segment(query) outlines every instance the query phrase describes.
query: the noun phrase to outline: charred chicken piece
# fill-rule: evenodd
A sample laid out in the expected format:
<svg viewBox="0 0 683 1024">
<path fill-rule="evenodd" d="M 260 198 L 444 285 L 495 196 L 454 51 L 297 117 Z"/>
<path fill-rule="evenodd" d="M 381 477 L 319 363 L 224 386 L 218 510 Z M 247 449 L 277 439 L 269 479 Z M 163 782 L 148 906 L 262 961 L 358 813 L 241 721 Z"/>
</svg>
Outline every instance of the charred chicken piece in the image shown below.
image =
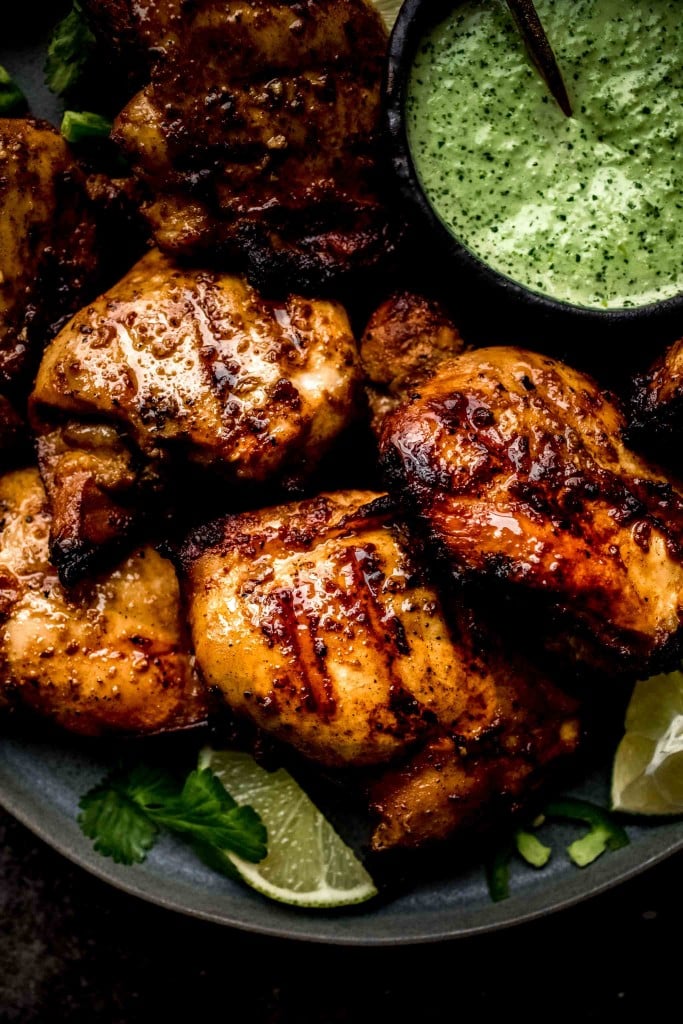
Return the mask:
<svg viewBox="0 0 683 1024">
<path fill-rule="evenodd" d="M 575 705 L 525 662 L 502 651 L 496 641 L 463 610 L 447 613 L 418 561 L 387 497 L 370 492 L 347 491 L 218 520 L 192 535 L 181 552 L 181 574 L 199 666 L 209 686 L 221 692 L 232 710 L 309 758 L 327 766 L 373 766 L 373 802 L 379 818 L 374 847 L 413 846 L 450 835 L 460 827 L 524 799 L 560 756 L 575 751 L 580 735 Z M 443 786 L 435 784 L 437 750 L 444 769 Z"/>
<path fill-rule="evenodd" d="M 128 104 L 115 122 L 114 136 L 149 194 L 145 209 L 158 246 L 170 253 L 245 269 L 258 288 L 315 292 L 329 281 L 385 261 L 393 244 L 387 213 L 379 197 L 381 178 L 378 162 L 380 90 L 387 39 L 379 14 L 366 0 L 296 0 L 200 0 L 191 4 L 165 0 L 143 5 L 119 0 L 85 4 L 95 28 L 138 68 L 148 65 L 149 82 Z"/>
<path fill-rule="evenodd" d="M 28 708 L 68 730 L 85 735 L 112 733 L 152 733 L 183 728 L 202 722 L 206 716 L 206 697 L 195 671 L 185 624 L 181 615 L 178 582 L 172 565 L 148 546 L 137 551 L 110 572 L 80 585 L 68 594 L 61 586 L 48 557 L 49 515 L 46 498 L 37 469 L 25 469 L 0 477 L 0 507 L 3 513 L 0 534 L 0 666 L 3 674 L 0 701 L 6 706 Z"/>
<path fill-rule="evenodd" d="M 629 408 L 629 420 L 627 434 L 629 441 L 644 447 L 663 462 L 675 466 L 680 473 L 682 461 L 679 455 L 679 442 L 683 432 L 683 339 L 679 339 L 658 359 L 647 373 L 637 376 Z"/>
<path fill-rule="evenodd" d="M 410 292 L 401 292 L 393 295 L 378 308 L 369 320 L 361 340 L 361 360 L 366 376 L 366 390 L 371 410 L 373 431 L 378 435 L 384 416 L 395 409 L 416 387 L 430 376 L 442 362 L 460 353 L 465 345 L 460 333 L 448 314 L 438 302 Z"/>
<path fill-rule="evenodd" d="M 466 831 L 481 833 L 528 806 L 530 799 L 549 786 L 568 756 L 576 753 L 581 743 L 581 725 L 577 703 L 514 655 L 504 655 L 491 631 L 482 635 L 479 657 L 494 676 L 498 718 L 488 739 L 478 743 L 462 743 L 459 738 L 444 733 L 432 736 L 424 746 L 402 764 L 391 766 L 370 785 L 371 809 L 378 819 L 372 842 L 374 850 L 416 847 Z M 464 632 L 463 654 L 473 645 Z"/>
<path fill-rule="evenodd" d="M 384 422 L 380 449 L 389 480 L 406 498 L 426 534 L 460 581 L 468 583 L 490 604 L 501 598 L 501 621 L 513 625 L 522 636 L 531 617 L 559 653 L 614 673 L 644 673 L 672 665 L 680 657 L 683 592 L 683 496 L 665 477 L 627 449 L 622 440 L 624 420 L 620 411 L 590 378 L 550 358 L 513 348 L 490 348 L 470 352 L 444 364 L 413 398 Z"/>
<path fill-rule="evenodd" d="M 73 160 L 66 144 L 57 131 L 46 123 L 28 119 L 0 119 L 0 389 L 8 395 L 35 366 L 46 343 L 66 316 L 78 309 L 86 300 L 97 269 L 95 226 L 87 195 L 85 178 Z"/>
<path fill-rule="evenodd" d="M 191 467 L 240 487 L 308 472 L 354 415 L 360 376 L 356 347 L 346 314 L 339 304 L 291 296 L 283 302 L 267 302 L 239 277 L 179 268 L 157 251 L 150 252 L 118 285 L 74 317 L 49 347 L 41 365 L 31 402 L 40 466 L 53 513 L 51 554 L 64 582 L 72 583 L 109 547 L 132 533 L 173 476 L 175 485 Z"/>
</svg>

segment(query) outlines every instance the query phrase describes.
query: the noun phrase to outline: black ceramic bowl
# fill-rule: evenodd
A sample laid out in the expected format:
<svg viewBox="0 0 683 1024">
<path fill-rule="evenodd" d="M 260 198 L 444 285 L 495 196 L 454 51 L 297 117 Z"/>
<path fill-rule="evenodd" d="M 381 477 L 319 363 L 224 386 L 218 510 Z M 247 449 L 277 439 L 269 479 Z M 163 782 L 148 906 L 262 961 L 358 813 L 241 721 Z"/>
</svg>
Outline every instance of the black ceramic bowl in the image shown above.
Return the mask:
<svg viewBox="0 0 683 1024">
<path fill-rule="evenodd" d="M 662 344 L 683 336 L 683 293 L 668 300 L 636 308 L 596 310 L 565 303 L 537 293 L 494 270 L 459 242 L 439 218 L 422 188 L 409 148 L 404 111 L 409 74 L 418 45 L 427 31 L 451 11 L 460 0 L 405 0 L 392 34 L 384 91 L 385 121 L 389 154 L 402 204 L 412 213 L 424 249 L 419 262 L 428 261 L 446 299 L 462 308 L 478 340 L 516 342 L 571 357 L 590 366 L 620 359 L 631 365 L 646 364 Z"/>
</svg>

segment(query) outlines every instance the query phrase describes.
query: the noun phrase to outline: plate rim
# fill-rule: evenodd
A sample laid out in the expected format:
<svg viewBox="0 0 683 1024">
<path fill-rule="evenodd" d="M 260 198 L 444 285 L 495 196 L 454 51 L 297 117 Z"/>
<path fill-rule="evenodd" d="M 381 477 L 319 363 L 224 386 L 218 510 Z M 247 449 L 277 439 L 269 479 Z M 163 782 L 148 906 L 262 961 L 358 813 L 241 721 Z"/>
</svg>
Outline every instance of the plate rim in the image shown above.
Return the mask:
<svg viewBox="0 0 683 1024">
<path fill-rule="evenodd" d="M 285 926 L 254 921 L 219 910 L 214 912 L 193 906 L 180 897 L 174 899 L 147 886 L 145 876 L 120 877 L 106 858 L 87 847 L 81 852 L 60 835 L 54 833 L 23 805 L 19 790 L 11 793 L 0 769 L 0 806 L 48 846 L 69 861 L 109 886 L 160 908 L 213 924 L 272 938 L 337 946 L 378 947 L 421 945 L 467 938 L 524 925 L 583 903 L 616 887 L 683 851 L 683 834 L 669 842 L 665 847 L 638 859 L 638 838 L 622 850 L 608 855 L 602 863 L 602 879 L 584 875 L 580 869 L 555 881 L 548 903 L 525 910 L 514 901 L 506 908 L 507 901 L 491 905 L 501 908 L 501 917 L 478 924 L 451 927 L 439 925 L 433 930 L 426 930 L 423 921 L 412 934 L 349 934 L 335 931 L 331 911 L 322 911 L 319 929 L 309 915 L 295 924 L 299 908 L 278 904 L 293 913 L 292 923 Z M 619 854 L 627 859 L 622 869 L 615 868 Z M 370 920 L 364 917 L 362 929 L 367 929 Z M 683 820 L 675 818 L 669 823 L 683 825 Z M 586 886 L 578 884 L 585 878 L 589 878 Z M 62 817 L 62 812 L 55 808 L 55 813 Z"/>
</svg>

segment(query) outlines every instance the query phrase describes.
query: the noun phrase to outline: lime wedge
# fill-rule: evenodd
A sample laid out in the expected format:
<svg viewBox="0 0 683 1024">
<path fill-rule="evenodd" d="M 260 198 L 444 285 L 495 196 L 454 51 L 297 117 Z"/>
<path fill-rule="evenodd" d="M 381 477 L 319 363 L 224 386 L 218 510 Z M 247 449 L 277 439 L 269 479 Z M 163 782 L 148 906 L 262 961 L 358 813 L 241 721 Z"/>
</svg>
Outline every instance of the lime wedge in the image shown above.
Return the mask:
<svg viewBox="0 0 683 1024">
<path fill-rule="evenodd" d="M 661 675 L 636 684 L 626 715 L 626 733 L 619 746 L 615 758 L 612 783 L 612 805 L 615 810 L 632 813 L 658 815 L 683 813 L 683 675 L 680 671 L 667 675 Z"/>
<path fill-rule="evenodd" d="M 391 32 L 401 7 L 403 0 L 372 0 L 373 5 L 377 8 L 385 23 L 387 30 Z"/>
<path fill-rule="evenodd" d="M 309 908 L 329 908 L 364 902 L 378 893 L 372 879 L 354 853 L 343 841 L 290 774 L 283 769 L 271 773 L 260 767 L 249 754 L 205 747 L 199 755 L 199 768 L 211 768 L 238 804 L 250 804 L 260 815 L 268 831 L 268 855 L 259 864 L 252 864 L 226 851 L 228 857 L 246 883 L 264 895 L 281 902 Z"/>
</svg>

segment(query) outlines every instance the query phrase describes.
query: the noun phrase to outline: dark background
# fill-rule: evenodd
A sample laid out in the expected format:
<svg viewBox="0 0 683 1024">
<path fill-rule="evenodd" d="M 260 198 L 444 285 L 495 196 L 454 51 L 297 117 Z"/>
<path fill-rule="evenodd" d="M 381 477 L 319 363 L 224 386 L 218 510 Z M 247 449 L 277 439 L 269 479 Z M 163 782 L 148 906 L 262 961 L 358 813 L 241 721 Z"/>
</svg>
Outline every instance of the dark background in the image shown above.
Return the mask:
<svg viewBox="0 0 683 1024">
<path fill-rule="evenodd" d="M 523 926 L 488 935 L 432 945 L 358 949 L 262 938 L 174 914 L 118 892 L 69 863 L 0 811 L 0 1020 L 12 1022 L 127 1024 L 151 1020 L 200 1020 L 202 1014 L 237 1024 L 390 1024 L 395 1021 L 509 1021 L 607 1021 L 668 1013 L 680 1016 L 680 921 L 683 915 L 683 855 L 678 855 L 632 881 L 579 906 Z"/>
</svg>

